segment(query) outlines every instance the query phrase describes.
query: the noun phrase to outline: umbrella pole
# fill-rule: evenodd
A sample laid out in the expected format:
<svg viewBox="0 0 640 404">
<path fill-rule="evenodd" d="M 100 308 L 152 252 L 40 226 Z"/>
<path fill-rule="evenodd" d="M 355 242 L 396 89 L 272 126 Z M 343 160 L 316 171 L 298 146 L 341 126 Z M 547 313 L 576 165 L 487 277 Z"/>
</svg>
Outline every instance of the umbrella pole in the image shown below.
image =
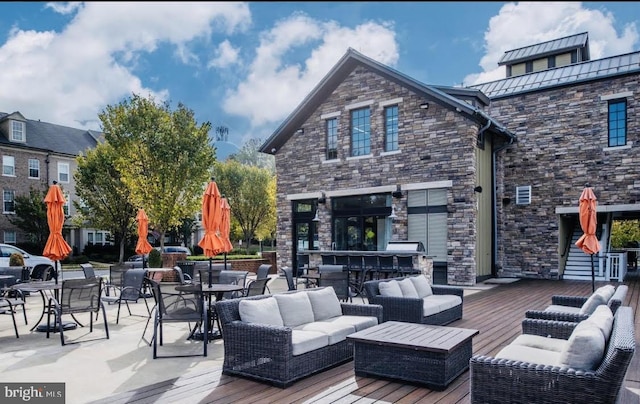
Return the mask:
<svg viewBox="0 0 640 404">
<path fill-rule="evenodd" d="M 208 282 L 209 288 L 211 287 L 212 283 L 212 257 L 210 257 L 209 260 L 209 265 L 208 278 Z"/>
<path fill-rule="evenodd" d="M 591 266 L 592 284 L 592 294 L 595 290 L 595 274 L 594 267 L 593 254 L 590 255 L 591 259 Z"/>
<path fill-rule="evenodd" d="M 227 268 L 227 254 L 225 251 L 224 256 L 224 267 L 226 271 Z"/>
</svg>

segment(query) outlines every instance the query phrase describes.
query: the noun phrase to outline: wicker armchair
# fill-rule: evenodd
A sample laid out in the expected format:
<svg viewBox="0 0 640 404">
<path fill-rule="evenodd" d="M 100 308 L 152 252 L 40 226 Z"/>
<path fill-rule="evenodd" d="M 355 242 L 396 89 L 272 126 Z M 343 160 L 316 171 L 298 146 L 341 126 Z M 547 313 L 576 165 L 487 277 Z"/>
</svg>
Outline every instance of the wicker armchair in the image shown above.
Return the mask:
<svg viewBox="0 0 640 404">
<path fill-rule="evenodd" d="M 602 403 L 615 403 L 617 399 L 635 350 L 634 322 L 632 308 L 624 305 L 616 311 L 611 334 L 601 363 L 594 371 L 586 371 L 563 366 L 551 366 L 479 355 L 474 355 L 470 361 L 470 390 L 472 403 Z M 532 319 L 524 319 L 523 324 L 523 333 L 567 339 L 577 323 Z"/>
<path fill-rule="evenodd" d="M 463 312 L 463 301 L 458 305 L 427 316 L 424 315 L 424 304 L 423 299 L 418 298 L 398 297 L 383 296 L 380 294 L 379 285 L 384 282 L 395 280 L 399 281 L 405 279 L 404 277 L 392 278 L 368 281 L 364 283 L 364 288 L 369 304 L 383 305 L 383 321 L 397 321 L 437 325 L 445 325 L 462 318 Z M 439 285 L 430 285 L 434 295 L 454 295 L 458 296 L 463 300 L 464 289 L 458 287 Z"/>
<path fill-rule="evenodd" d="M 547 309 L 543 311 L 541 310 L 528 310 L 525 314 L 526 318 L 561 321 L 578 322 L 584 320 L 589 317 L 589 314 L 579 313 L 579 309 L 587 302 L 590 296 L 577 296 L 555 295 L 552 298 L 552 307 L 557 307 L 558 310 Z M 626 296 L 628 289 L 628 285 L 618 285 L 612 297 L 606 302 L 614 315 L 617 309 L 621 306 Z M 567 309 L 560 309 L 563 307 L 567 307 Z"/>
</svg>

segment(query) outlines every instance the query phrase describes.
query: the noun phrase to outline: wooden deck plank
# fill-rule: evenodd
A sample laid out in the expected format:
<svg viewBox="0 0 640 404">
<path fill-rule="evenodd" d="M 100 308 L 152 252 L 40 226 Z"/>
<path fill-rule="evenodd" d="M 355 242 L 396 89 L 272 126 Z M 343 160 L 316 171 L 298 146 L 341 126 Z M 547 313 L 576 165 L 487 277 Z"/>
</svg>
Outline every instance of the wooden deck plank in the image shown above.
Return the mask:
<svg viewBox="0 0 640 404">
<path fill-rule="evenodd" d="M 300 380 L 285 390 L 252 380 L 223 375 L 220 369 L 169 380 L 132 391 L 118 394 L 96 403 L 206 403 L 228 403 L 251 404 L 261 402 L 294 403 L 418 403 L 465 404 L 470 402 L 469 391 L 469 371 L 464 371 L 445 391 L 433 391 L 419 385 L 405 384 L 391 380 L 355 376 L 352 361 Z M 527 310 L 540 310 L 551 304 L 551 296 L 556 294 L 588 296 L 591 292 L 591 283 L 575 281 L 520 280 L 511 284 L 499 285 L 489 290 L 476 292 L 465 297 L 463 319 L 449 324 L 454 327 L 478 329 L 480 333 L 473 340 L 473 354 L 493 355 L 522 332 L 521 323 Z M 640 404 L 640 356 L 637 352 L 630 366 L 620 398 L 626 404 Z M 630 287 L 624 304 L 632 307 L 635 314 L 636 344 L 640 337 L 639 305 L 640 297 L 640 274 L 635 274 L 624 282 Z M 605 284 L 597 282 L 596 287 Z"/>
</svg>

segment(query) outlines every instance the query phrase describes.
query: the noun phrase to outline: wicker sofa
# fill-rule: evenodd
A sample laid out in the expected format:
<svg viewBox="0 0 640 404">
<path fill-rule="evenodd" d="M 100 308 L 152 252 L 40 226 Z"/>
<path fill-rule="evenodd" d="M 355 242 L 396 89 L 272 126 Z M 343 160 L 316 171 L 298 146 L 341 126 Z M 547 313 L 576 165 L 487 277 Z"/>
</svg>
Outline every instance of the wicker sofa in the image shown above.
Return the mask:
<svg viewBox="0 0 640 404">
<path fill-rule="evenodd" d="M 401 277 L 367 281 L 364 285 L 365 292 L 369 303 L 383 306 L 383 321 L 397 321 L 437 325 L 445 325 L 462 318 L 463 312 L 463 289 L 458 287 L 441 285 L 430 285 L 424 274 L 415 276 Z M 400 296 L 396 288 L 389 288 L 394 281 L 400 288 Z M 409 282 L 417 287 L 414 293 Z"/>
<path fill-rule="evenodd" d="M 525 318 L 544 319 L 548 320 L 577 322 L 587 319 L 597 306 L 604 304 L 608 305 L 612 313 L 615 314 L 617 310 L 622 304 L 626 297 L 628 286 L 621 284 L 616 287 L 612 285 L 605 285 L 597 289 L 589 296 L 576 296 L 556 295 L 552 296 L 552 304 L 543 310 L 528 310 L 525 314 Z"/>
<path fill-rule="evenodd" d="M 472 403 L 614 403 L 617 399 L 635 350 L 634 322 L 632 308 L 628 306 L 619 307 L 614 317 L 606 305 L 601 305 L 590 319 L 578 323 L 533 319 L 523 319 L 523 333 L 493 357 L 474 354 L 470 361 L 470 390 Z M 612 320 L 591 321 L 594 315 L 607 312 Z"/>
<path fill-rule="evenodd" d="M 348 334 L 379 324 L 382 320 L 382 307 L 378 305 L 340 303 L 332 287 L 321 287 L 281 293 L 225 300 L 215 303 L 222 329 L 224 348 L 223 374 L 246 377 L 284 388 L 302 378 L 353 359 L 353 343 L 345 339 Z"/>
</svg>

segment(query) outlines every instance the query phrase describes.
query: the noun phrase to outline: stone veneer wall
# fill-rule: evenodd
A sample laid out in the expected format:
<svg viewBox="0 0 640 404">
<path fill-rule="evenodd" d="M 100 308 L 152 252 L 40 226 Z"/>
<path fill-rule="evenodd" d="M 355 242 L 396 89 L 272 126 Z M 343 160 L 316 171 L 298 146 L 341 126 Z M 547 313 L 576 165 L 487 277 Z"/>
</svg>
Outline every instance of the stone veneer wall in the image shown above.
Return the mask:
<svg viewBox="0 0 640 404">
<path fill-rule="evenodd" d="M 286 196 L 291 194 L 450 180 L 453 185 L 448 191 L 449 228 L 448 251 L 448 284 L 473 285 L 475 281 L 476 206 L 474 188 L 476 181 L 475 149 L 478 126 L 454 112 L 442 107 L 431 100 L 428 111 L 418 108 L 425 99 L 390 81 L 359 66 L 333 91 L 303 125 L 304 132 L 294 134 L 276 154 L 278 219 L 277 224 L 278 266 L 291 266 L 293 245 L 291 201 Z M 344 106 L 371 101 L 371 156 L 347 159 L 350 153 L 350 113 Z M 378 102 L 402 98 L 399 104 L 399 130 L 400 152 L 381 155 L 384 148 L 384 109 Z M 338 160 L 325 162 L 325 121 L 320 115 L 338 112 Z M 331 231 L 330 217 L 331 201 L 328 197 L 326 204 L 319 207 L 319 240 L 321 249 L 330 249 Z M 402 198 L 394 200 L 399 218 L 394 221 L 394 239 L 407 239 L 406 190 Z"/>
<path fill-rule="evenodd" d="M 598 199 L 598 206 L 617 204 L 640 204 L 639 147 L 640 121 L 637 117 L 640 107 L 638 102 L 640 75 L 631 75 L 493 100 L 487 112 L 517 134 L 518 142 L 500 153 L 497 166 L 498 242 L 498 266 L 502 274 L 523 277 L 550 278 L 552 272 L 559 269 L 559 218 L 555 211 L 556 207 L 578 207 L 580 193 L 587 182 L 591 184 Z M 626 93 L 627 104 L 627 147 L 608 149 L 608 100 L 601 100 L 601 96 Z M 528 205 L 515 205 L 516 186 L 532 186 L 532 203 Z M 511 202 L 503 206 L 502 198 L 510 198 Z"/>
</svg>

